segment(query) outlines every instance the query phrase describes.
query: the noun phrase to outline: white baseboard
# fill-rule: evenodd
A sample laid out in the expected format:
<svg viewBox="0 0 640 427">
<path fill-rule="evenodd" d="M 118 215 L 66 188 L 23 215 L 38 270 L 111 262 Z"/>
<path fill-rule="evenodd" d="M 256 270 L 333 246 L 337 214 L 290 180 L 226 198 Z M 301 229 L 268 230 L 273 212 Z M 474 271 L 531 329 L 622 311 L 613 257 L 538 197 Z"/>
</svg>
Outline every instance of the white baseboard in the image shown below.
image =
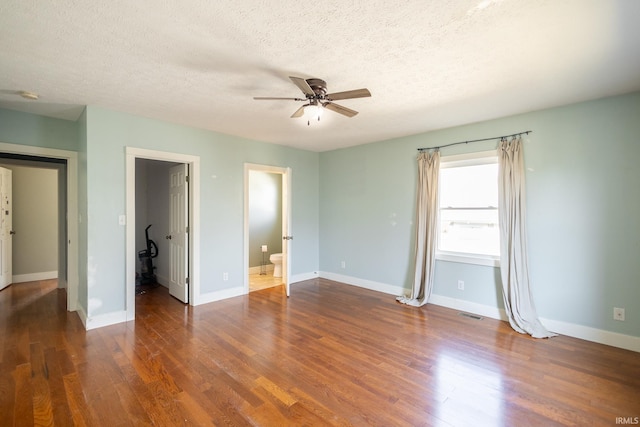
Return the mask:
<svg viewBox="0 0 640 427">
<path fill-rule="evenodd" d="M 392 295 L 400 296 L 406 292 L 404 288 L 400 286 L 386 284 L 365 279 L 362 279 L 350 276 L 342 275 L 334 273 L 321 271 L 319 276 L 322 278 L 368 289 Z"/>
<path fill-rule="evenodd" d="M 570 323 L 550 319 L 540 318 L 541 323 L 549 330 L 559 334 L 633 351 L 640 352 L 640 337 L 632 336 Z M 432 294 L 428 303 L 504 321 L 508 321 L 506 313 L 503 309 L 435 294 Z M 320 277 L 335 281 L 397 296 L 406 294 L 408 290 L 402 287 L 372 281 L 328 272 L 321 272 Z"/>
<path fill-rule="evenodd" d="M 18 275 L 12 275 L 12 283 L 20 283 L 44 280 L 54 279 L 58 278 L 58 270 L 54 271 L 42 272 L 37 273 L 33 273 Z"/>
<path fill-rule="evenodd" d="M 86 316 L 84 324 L 85 324 L 85 329 L 89 330 L 121 323 L 127 322 L 127 311 L 120 311 L 93 316 Z"/>
<path fill-rule="evenodd" d="M 469 313 L 504 321 L 508 321 L 508 318 L 504 309 L 489 306 L 472 302 L 434 294 L 433 293 L 429 299 L 429 303 Z"/>
<path fill-rule="evenodd" d="M 79 317 L 86 331 L 87 323 L 87 317 L 86 313 L 82 307 L 78 304 L 78 306 L 76 310 L 75 310 Z"/>
<path fill-rule="evenodd" d="M 632 336 L 594 328 L 550 319 L 540 318 L 541 322 L 550 330 L 557 333 L 585 340 L 638 352 L 640 352 L 640 337 Z"/>
<path fill-rule="evenodd" d="M 291 276 L 290 280 L 290 284 L 291 284 L 308 280 L 314 279 L 319 277 L 319 273 L 316 271 L 313 272 L 305 273 L 294 275 Z"/>
<path fill-rule="evenodd" d="M 198 297 L 194 297 L 193 305 L 195 306 L 217 301 L 234 297 L 246 294 L 244 286 L 238 286 L 231 288 L 199 295 Z"/>
</svg>

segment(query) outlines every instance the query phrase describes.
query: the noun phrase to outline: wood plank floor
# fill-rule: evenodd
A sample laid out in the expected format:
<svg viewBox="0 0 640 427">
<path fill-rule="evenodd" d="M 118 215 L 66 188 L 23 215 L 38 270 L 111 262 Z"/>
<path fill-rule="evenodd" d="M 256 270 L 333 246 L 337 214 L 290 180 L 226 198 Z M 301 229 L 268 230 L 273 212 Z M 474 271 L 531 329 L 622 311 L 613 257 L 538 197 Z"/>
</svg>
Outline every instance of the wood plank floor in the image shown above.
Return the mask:
<svg viewBox="0 0 640 427">
<path fill-rule="evenodd" d="M 163 286 L 136 296 L 137 321 L 85 332 L 76 314 L 64 311 L 65 291 L 56 289 L 55 280 L 14 285 L 0 292 L 0 426 L 58 425 L 99 426 L 161 425 L 288 426 L 483 426 L 616 425 L 617 417 L 640 417 L 640 354 L 562 336 L 546 340 L 535 340 L 512 331 L 506 323 L 490 319 L 474 320 L 436 305 L 417 309 L 398 304 L 391 296 L 320 279 L 294 284 L 291 299 L 287 299 L 281 286 L 197 307 L 185 306 L 169 296 Z"/>
</svg>

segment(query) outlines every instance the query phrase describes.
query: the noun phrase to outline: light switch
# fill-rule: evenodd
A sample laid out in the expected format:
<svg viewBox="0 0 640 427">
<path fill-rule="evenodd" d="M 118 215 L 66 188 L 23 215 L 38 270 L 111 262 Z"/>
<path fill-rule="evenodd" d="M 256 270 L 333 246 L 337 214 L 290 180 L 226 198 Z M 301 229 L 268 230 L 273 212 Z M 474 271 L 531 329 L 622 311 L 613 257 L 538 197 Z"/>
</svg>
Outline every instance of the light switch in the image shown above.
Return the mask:
<svg viewBox="0 0 640 427">
<path fill-rule="evenodd" d="M 119 225 L 126 225 L 126 215 L 120 215 L 119 218 Z"/>
</svg>

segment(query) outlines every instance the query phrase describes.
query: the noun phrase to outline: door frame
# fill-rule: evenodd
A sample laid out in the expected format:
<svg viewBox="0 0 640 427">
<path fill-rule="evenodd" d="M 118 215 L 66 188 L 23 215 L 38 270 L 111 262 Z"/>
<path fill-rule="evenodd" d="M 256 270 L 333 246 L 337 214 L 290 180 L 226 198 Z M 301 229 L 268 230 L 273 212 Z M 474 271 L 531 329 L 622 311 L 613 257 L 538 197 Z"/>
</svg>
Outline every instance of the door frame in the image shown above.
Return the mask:
<svg viewBox="0 0 640 427">
<path fill-rule="evenodd" d="M 282 230 L 282 236 L 291 234 L 291 219 L 292 221 L 291 200 L 292 188 L 291 181 L 292 171 L 290 167 L 280 167 L 267 165 L 248 163 L 244 163 L 244 259 L 243 263 L 244 279 L 244 294 L 249 294 L 249 179 L 250 171 L 257 171 L 282 175 L 282 205 L 283 229 L 286 223 L 289 230 Z M 288 241 L 287 259 L 283 261 L 284 275 L 286 275 L 285 287 L 287 296 L 290 296 L 291 268 L 291 240 Z"/>
<path fill-rule="evenodd" d="M 188 276 L 190 280 L 189 287 L 189 305 L 198 305 L 200 293 L 200 156 L 129 147 L 126 147 L 126 159 L 125 163 L 126 171 L 126 246 L 125 250 L 126 292 L 126 321 L 135 320 L 135 276 L 137 257 L 135 242 L 135 171 L 136 158 L 187 164 L 189 168 L 190 179 L 189 186 L 189 251 Z"/>
<path fill-rule="evenodd" d="M 16 154 L 36 157 L 61 159 L 66 161 L 66 243 L 67 250 L 66 257 L 67 276 L 66 280 L 67 298 L 67 311 L 76 311 L 80 308 L 78 299 L 79 275 L 79 233 L 78 194 L 78 153 L 72 151 L 6 143 L 0 142 L 0 152 L 11 154 Z M 60 197 L 60 190 L 57 195 Z"/>
</svg>

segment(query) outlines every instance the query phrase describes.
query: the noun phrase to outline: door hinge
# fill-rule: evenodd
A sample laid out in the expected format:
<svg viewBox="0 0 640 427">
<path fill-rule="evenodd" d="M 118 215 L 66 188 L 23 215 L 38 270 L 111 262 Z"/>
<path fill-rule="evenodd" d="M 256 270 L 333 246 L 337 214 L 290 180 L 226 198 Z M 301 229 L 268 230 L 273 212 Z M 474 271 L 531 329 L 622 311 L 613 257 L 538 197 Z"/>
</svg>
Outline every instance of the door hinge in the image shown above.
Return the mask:
<svg viewBox="0 0 640 427">
<path fill-rule="evenodd" d="M 190 178 L 189 175 L 185 175 L 185 179 L 188 184 L 190 182 Z"/>
<path fill-rule="evenodd" d="M 190 283 L 190 280 L 188 276 L 185 280 L 185 283 L 188 284 Z"/>
<path fill-rule="evenodd" d="M 189 231 L 189 226 L 186 226 L 186 232 L 188 235 Z"/>
</svg>

